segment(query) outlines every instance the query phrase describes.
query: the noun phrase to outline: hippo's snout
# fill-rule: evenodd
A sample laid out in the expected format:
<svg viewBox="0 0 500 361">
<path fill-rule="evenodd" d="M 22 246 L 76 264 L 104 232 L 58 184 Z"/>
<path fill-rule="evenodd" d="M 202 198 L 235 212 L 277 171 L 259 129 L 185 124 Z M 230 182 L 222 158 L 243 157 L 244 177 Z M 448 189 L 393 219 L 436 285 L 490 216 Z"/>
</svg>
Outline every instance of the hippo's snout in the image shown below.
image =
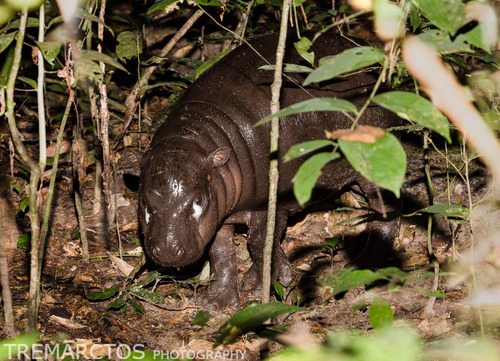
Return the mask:
<svg viewBox="0 0 500 361">
<path fill-rule="evenodd" d="M 152 260 L 159 265 L 166 267 L 175 267 L 184 266 L 193 263 L 199 256 L 195 254 L 193 247 L 189 250 L 184 247 L 182 243 L 168 235 L 164 241 L 148 239 L 146 243 L 146 251 Z"/>
</svg>

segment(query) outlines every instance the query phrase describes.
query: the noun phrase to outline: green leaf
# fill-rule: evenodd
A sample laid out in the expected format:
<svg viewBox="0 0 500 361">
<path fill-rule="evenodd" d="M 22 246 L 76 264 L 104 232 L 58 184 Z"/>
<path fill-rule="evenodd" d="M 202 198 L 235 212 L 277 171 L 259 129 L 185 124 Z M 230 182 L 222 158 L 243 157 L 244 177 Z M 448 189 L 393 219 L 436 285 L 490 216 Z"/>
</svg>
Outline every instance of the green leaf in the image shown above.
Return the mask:
<svg viewBox="0 0 500 361">
<path fill-rule="evenodd" d="M 357 47 L 345 50 L 341 53 L 330 57 L 320 59 L 320 66 L 310 74 L 309 74 L 304 83 L 304 87 L 312 83 L 331 79 L 340 75 L 348 73 L 371 65 L 382 61 L 385 56 L 383 52 L 377 48 L 366 46 L 361 47 Z"/>
<path fill-rule="evenodd" d="M 208 321 L 210 317 L 210 312 L 208 311 L 198 311 L 195 315 L 193 319 L 193 323 L 196 325 L 203 327 L 205 326 Z"/>
<path fill-rule="evenodd" d="M 134 285 L 134 287 L 139 288 L 139 287 L 147 285 L 152 282 L 156 280 L 160 277 L 161 277 L 161 273 L 155 270 L 151 272 L 150 273 L 145 281 L 138 282 L 138 283 Z"/>
<path fill-rule="evenodd" d="M 98 62 L 102 61 L 104 63 L 114 67 L 128 73 L 128 72 L 121 63 L 120 63 L 109 55 L 93 50 L 82 50 L 80 54 L 82 58 Z"/>
<path fill-rule="evenodd" d="M 153 5 L 148 9 L 146 14 L 149 15 L 155 11 L 158 10 L 165 11 L 166 8 L 173 3 L 174 3 L 178 0 L 163 0 L 165 1 L 160 1 L 157 3 Z"/>
<path fill-rule="evenodd" d="M 22 235 L 18 237 L 17 242 L 16 244 L 17 248 L 29 250 L 31 247 L 31 235 L 28 231 L 27 233 L 23 233 Z"/>
<path fill-rule="evenodd" d="M 283 287 L 279 282 L 273 281 L 272 280 L 272 284 L 277 295 L 281 297 L 285 296 L 284 295 L 284 291 Z"/>
<path fill-rule="evenodd" d="M 283 159 L 286 163 L 291 160 L 302 156 L 308 154 L 324 147 L 332 145 L 333 143 L 332 141 L 324 139 L 314 140 L 301 143 L 294 145 L 288 150 Z"/>
<path fill-rule="evenodd" d="M 37 81 L 34 80 L 26 77 L 18 76 L 17 79 L 27 84 L 33 88 L 33 89 L 37 89 Z"/>
<path fill-rule="evenodd" d="M 124 31 L 117 35 L 119 36 L 117 38 L 118 43 L 116 47 L 116 52 L 119 59 L 123 60 L 127 59 L 131 59 L 134 57 L 138 58 L 142 51 L 142 43 L 137 33 L 128 31 Z"/>
<path fill-rule="evenodd" d="M 330 237 L 326 239 L 325 238 L 325 242 L 327 243 L 327 246 L 333 250 L 335 250 L 340 241 L 341 240 L 339 236 L 333 236 L 335 237 Z"/>
<path fill-rule="evenodd" d="M 25 197 L 21 199 L 19 203 L 19 208 L 22 212 L 26 212 L 26 210 L 29 205 L 29 198 L 27 197 Z"/>
<path fill-rule="evenodd" d="M 17 33 L 17 31 L 14 31 L 0 36 L 0 53 L 7 49 L 14 39 Z"/>
<path fill-rule="evenodd" d="M 164 296 L 162 294 L 149 291 L 149 290 L 142 288 L 138 288 L 134 287 L 130 289 L 130 293 L 134 294 L 141 297 L 145 298 L 151 302 L 157 304 L 165 304 Z"/>
<path fill-rule="evenodd" d="M 331 296 L 333 297 L 340 293 L 342 293 L 354 288 L 371 283 L 378 280 L 388 280 L 388 278 L 384 276 L 369 270 L 339 269 L 330 274 L 324 274 L 319 277 L 318 280 L 321 285 L 332 288 Z"/>
<path fill-rule="evenodd" d="M 308 38 L 304 37 L 303 36 L 300 40 L 294 43 L 294 46 L 300 56 L 312 65 L 314 65 L 314 60 L 315 56 L 314 52 L 310 52 L 308 51 L 312 45 L 312 43 Z"/>
<path fill-rule="evenodd" d="M 39 26 L 39 19 L 37 18 L 29 17 L 27 20 L 26 28 L 38 28 Z M 16 19 L 7 25 L 5 29 L 1 29 L 5 32 L 12 29 L 19 29 L 20 25 L 20 19 Z"/>
<path fill-rule="evenodd" d="M 366 143 L 358 141 L 350 141 L 339 139 L 338 142 L 340 148 L 351 165 L 367 179 L 381 187 L 391 191 L 399 198 L 400 194 L 400 189 L 405 177 L 406 169 L 406 154 L 397 138 L 389 132 L 384 131 L 385 136 L 381 137 L 377 137 L 376 141 L 372 143 Z"/>
<path fill-rule="evenodd" d="M 136 302 L 131 298 L 128 298 L 128 301 L 136 311 L 138 313 L 142 315 L 145 314 L 145 310 Z"/>
<path fill-rule="evenodd" d="M 346 100 L 337 98 L 312 98 L 292 105 L 284 108 L 275 113 L 264 118 L 255 124 L 256 127 L 270 121 L 274 117 L 284 117 L 300 113 L 308 112 L 327 111 L 342 111 L 356 113 L 357 109 L 355 105 Z"/>
<path fill-rule="evenodd" d="M 214 0 L 213 0 L 195 0 L 195 2 L 203 6 L 217 6 L 219 7 L 223 5 L 218 1 Z"/>
<path fill-rule="evenodd" d="M 340 154 L 336 152 L 321 153 L 315 154 L 305 161 L 299 168 L 293 179 L 293 186 L 294 194 L 299 204 L 303 205 L 310 200 L 315 183 L 322 174 L 321 169 L 328 163 L 340 157 Z"/>
<path fill-rule="evenodd" d="M 202 74 L 206 71 L 231 51 L 227 50 L 217 55 L 210 58 L 197 68 L 195 78 L 196 79 Z"/>
<path fill-rule="evenodd" d="M 415 123 L 426 127 L 436 132 L 441 135 L 450 143 L 451 143 L 449 123 L 445 116 L 428 100 L 414 93 L 398 91 L 392 91 L 377 95 L 373 98 L 373 102 L 395 113 L 400 117 L 411 121 Z"/>
<path fill-rule="evenodd" d="M 122 292 L 115 300 L 109 303 L 108 307 L 110 308 L 114 308 L 118 309 L 126 305 L 126 303 L 128 299 L 128 293 L 126 292 Z"/>
<path fill-rule="evenodd" d="M 8 81 L 8 78 L 10 74 L 14 58 L 15 50 L 15 46 L 10 46 L 6 52 L 4 56 L 2 56 L 3 60 L 0 71 L 0 85 L 6 85 Z"/>
<path fill-rule="evenodd" d="M 457 217 L 466 218 L 470 216 L 470 212 L 468 208 L 463 207 L 459 205 L 436 204 L 423 208 L 417 212 L 436 214 L 440 214 L 446 217 Z"/>
<path fill-rule="evenodd" d="M 370 307 L 369 316 L 369 320 L 372 327 L 377 330 L 388 327 L 392 326 L 394 320 L 394 316 L 391 307 L 389 303 L 383 299 L 376 297 L 372 302 Z"/>
<path fill-rule="evenodd" d="M 120 289 L 121 288 L 117 286 L 115 287 L 108 288 L 103 291 L 95 292 L 87 294 L 86 295 L 87 299 L 91 300 L 92 301 L 96 301 L 105 300 L 110 298 L 114 296 Z"/>
<path fill-rule="evenodd" d="M 271 303 L 259 304 L 252 304 L 246 307 L 234 315 L 220 327 L 221 334 L 215 342 L 213 347 L 215 348 L 221 344 L 226 345 L 234 341 L 239 336 L 254 330 L 263 325 L 263 323 L 270 319 L 285 313 L 291 313 L 303 310 L 299 307 L 276 302 Z"/>
<path fill-rule="evenodd" d="M 93 14 L 90 13 L 84 9 L 80 8 L 78 8 L 75 13 L 75 16 L 84 19 L 91 21 L 96 22 L 102 25 L 108 30 L 110 31 L 114 38 L 114 32 L 112 28 L 105 24 L 106 23 Z"/>
<path fill-rule="evenodd" d="M 50 65 L 54 65 L 54 61 L 59 53 L 61 47 L 60 43 L 56 42 L 36 42 L 44 58 Z"/>
<path fill-rule="evenodd" d="M 451 0 L 447 1 L 439 0 L 440 1 L 432 0 L 411 0 L 414 5 L 426 16 L 429 21 L 440 29 L 445 31 L 451 35 L 455 35 L 456 31 L 462 27 L 467 21 L 464 5 L 461 0 Z"/>
<path fill-rule="evenodd" d="M 314 69 L 307 66 L 302 65 L 285 63 L 282 70 L 285 73 L 309 73 L 313 71 Z M 275 69 L 275 65 L 263 65 L 258 68 L 258 69 L 263 70 L 273 70 Z"/>
<path fill-rule="evenodd" d="M 419 39 L 432 46 L 441 54 L 449 54 L 459 52 L 470 52 L 472 51 L 469 44 L 467 44 L 467 37 L 461 34 L 452 39 L 450 37 L 445 31 L 437 29 L 432 29 L 418 35 L 417 35 Z"/>
</svg>

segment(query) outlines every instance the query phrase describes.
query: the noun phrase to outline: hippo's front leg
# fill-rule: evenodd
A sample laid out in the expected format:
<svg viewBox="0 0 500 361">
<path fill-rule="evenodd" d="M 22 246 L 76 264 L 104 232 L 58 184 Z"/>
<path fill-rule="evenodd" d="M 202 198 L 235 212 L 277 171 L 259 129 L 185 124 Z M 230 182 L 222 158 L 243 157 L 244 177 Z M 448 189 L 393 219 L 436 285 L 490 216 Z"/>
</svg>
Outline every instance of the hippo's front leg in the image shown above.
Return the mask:
<svg viewBox="0 0 500 361">
<path fill-rule="evenodd" d="M 262 287 L 263 257 L 263 252 L 266 235 L 267 219 L 267 211 L 259 211 L 257 212 L 252 212 L 246 220 L 248 231 L 247 243 L 252 259 L 252 265 L 249 270 L 245 273 L 243 281 L 243 289 L 246 291 L 253 290 L 257 291 L 257 289 Z M 276 216 L 275 231 L 272 256 L 272 279 L 278 281 L 284 285 L 290 285 L 292 278 L 292 269 L 288 259 L 281 247 L 281 238 L 286 227 L 287 218 L 286 214 L 278 212 Z"/>
<path fill-rule="evenodd" d="M 240 309 L 240 302 L 238 276 L 236 254 L 236 248 L 233 242 L 234 230 L 234 226 L 226 224 L 221 227 L 217 233 L 213 243 L 209 250 L 209 256 L 211 280 L 207 290 L 201 293 L 199 302 L 204 306 L 208 308 L 223 309 L 227 306 L 236 309 Z"/>
</svg>

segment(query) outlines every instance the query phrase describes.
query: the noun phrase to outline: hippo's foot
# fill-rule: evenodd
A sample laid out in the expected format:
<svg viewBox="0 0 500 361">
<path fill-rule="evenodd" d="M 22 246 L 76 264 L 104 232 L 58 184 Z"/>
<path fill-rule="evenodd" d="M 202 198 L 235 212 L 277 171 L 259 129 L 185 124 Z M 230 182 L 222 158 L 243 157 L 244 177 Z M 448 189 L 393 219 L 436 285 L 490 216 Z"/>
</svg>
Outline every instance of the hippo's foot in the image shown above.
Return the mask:
<svg viewBox="0 0 500 361">
<path fill-rule="evenodd" d="M 206 308 L 215 309 L 223 309 L 227 306 L 236 309 L 240 309 L 239 300 L 239 289 L 238 274 L 236 260 L 236 250 L 232 241 L 234 230 L 233 225 L 223 225 L 219 230 L 209 251 L 209 258 L 211 274 L 211 283 L 201 291 L 197 298 L 197 302 Z"/>
<path fill-rule="evenodd" d="M 278 282 L 284 286 L 290 285 L 293 276 L 292 273 L 292 267 L 288 259 L 284 253 L 280 245 L 274 247 L 272 266 L 272 280 Z M 253 290 L 255 293 L 262 288 L 262 263 L 254 260 L 253 264 L 243 276 L 242 285 L 242 289 L 247 292 Z"/>
<path fill-rule="evenodd" d="M 240 309 L 240 302 L 238 289 L 231 289 L 222 287 L 219 283 L 214 281 L 209 284 L 208 287 L 204 287 L 197 291 L 196 299 L 196 303 L 204 308 L 214 310 L 223 310 L 227 307 L 237 310 Z"/>
</svg>

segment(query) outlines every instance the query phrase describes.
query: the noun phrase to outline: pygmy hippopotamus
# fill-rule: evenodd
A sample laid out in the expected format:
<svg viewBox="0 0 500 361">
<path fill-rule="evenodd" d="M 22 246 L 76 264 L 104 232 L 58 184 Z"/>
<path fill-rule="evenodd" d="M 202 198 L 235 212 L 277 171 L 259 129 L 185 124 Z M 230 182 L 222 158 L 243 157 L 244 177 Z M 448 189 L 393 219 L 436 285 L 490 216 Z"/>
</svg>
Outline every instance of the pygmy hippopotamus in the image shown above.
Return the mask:
<svg viewBox="0 0 500 361">
<path fill-rule="evenodd" d="M 248 226 L 247 243 L 253 263 L 244 276 L 243 287 L 250 290 L 261 285 L 262 264 L 267 212 L 270 156 L 270 124 L 254 127 L 256 122 L 270 114 L 271 85 L 274 72 L 258 68 L 266 64 L 274 64 L 278 36 L 274 34 L 261 37 L 233 50 L 198 78 L 175 105 L 165 123 L 158 129 L 140 162 L 139 207 L 140 224 L 144 235 L 145 253 L 160 266 L 177 267 L 189 265 L 198 260 L 208 251 L 211 274 L 211 282 L 202 300 L 203 305 L 219 308 L 229 306 L 237 309 L 240 304 L 239 285 L 233 236 L 235 223 Z M 325 131 L 351 127 L 351 119 L 339 112 L 311 112 L 286 117 L 280 120 L 279 161 L 279 184 L 275 239 L 273 251 L 273 278 L 287 285 L 292 279 L 292 269 L 280 245 L 280 240 L 289 217 L 304 209 L 296 201 L 292 193 L 292 179 L 305 157 L 284 163 L 283 156 L 292 145 L 305 141 L 325 138 Z M 363 72 L 302 88 L 305 74 L 292 73 L 283 78 L 280 106 L 284 107 L 312 97 L 334 97 L 349 100 L 360 108 L 367 98 L 376 80 L 377 74 Z M 375 187 L 367 181 L 349 165 L 345 159 L 339 159 L 326 166 L 316 185 L 313 200 L 339 191 L 343 186 L 357 182 L 374 209 L 378 207 Z M 356 45 L 349 38 L 335 34 L 319 36 L 312 47 L 316 59 L 341 52 Z M 400 120 L 395 115 L 376 106 L 369 106 L 359 122 L 384 128 L 400 124 Z M 307 65 L 294 48 L 292 39 L 287 42 L 285 63 Z M 375 229 L 385 237 L 393 237 L 395 230 L 387 223 L 380 223 L 377 227 L 368 227 L 369 231 Z"/>
</svg>

